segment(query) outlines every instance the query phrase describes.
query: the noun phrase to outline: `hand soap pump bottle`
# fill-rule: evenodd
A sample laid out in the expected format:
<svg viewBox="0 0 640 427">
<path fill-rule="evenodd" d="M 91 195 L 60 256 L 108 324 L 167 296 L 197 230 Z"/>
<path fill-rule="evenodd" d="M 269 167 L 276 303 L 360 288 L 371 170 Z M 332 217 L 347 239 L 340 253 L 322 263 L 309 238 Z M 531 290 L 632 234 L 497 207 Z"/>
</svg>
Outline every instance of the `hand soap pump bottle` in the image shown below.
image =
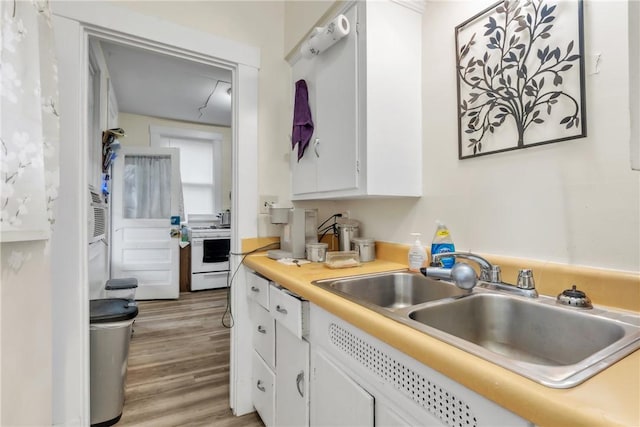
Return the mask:
<svg viewBox="0 0 640 427">
<path fill-rule="evenodd" d="M 431 252 L 432 256 L 440 253 L 455 252 L 455 247 L 448 228 L 445 224 L 440 221 L 436 221 L 437 227 L 431 246 Z M 440 259 L 444 268 L 452 268 L 455 262 L 455 257 L 444 257 Z"/>
<path fill-rule="evenodd" d="M 415 240 L 408 253 L 408 258 L 409 270 L 414 271 L 420 271 L 420 268 L 422 268 L 427 258 L 427 254 L 425 249 L 420 240 L 421 233 L 411 233 Z"/>
</svg>

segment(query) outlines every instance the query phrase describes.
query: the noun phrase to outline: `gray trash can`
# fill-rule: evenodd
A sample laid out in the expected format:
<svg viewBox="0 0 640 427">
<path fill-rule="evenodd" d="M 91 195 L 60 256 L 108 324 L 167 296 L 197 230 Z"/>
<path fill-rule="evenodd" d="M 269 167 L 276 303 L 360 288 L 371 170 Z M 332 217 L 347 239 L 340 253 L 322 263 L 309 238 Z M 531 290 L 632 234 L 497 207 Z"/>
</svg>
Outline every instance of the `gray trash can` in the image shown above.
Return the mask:
<svg viewBox="0 0 640 427">
<path fill-rule="evenodd" d="M 134 320 L 138 313 L 138 307 L 130 305 L 127 299 L 101 299 L 90 301 L 90 408 L 91 426 L 110 426 L 118 422 L 122 414 L 124 403 L 124 388 L 126 376 L 130 339 Z"/>
<path fill-rule="evenodd" d="M 131 302 L 135 302 L 135 297 L 136 289 L 138 286 L 138 282 L 137 278 L 130 277 L 128 278 L 113 278 L 108 280 L 105 285 L 106 298 L 121 298 L 129 300 L 131 304 Z"/>
</svg>

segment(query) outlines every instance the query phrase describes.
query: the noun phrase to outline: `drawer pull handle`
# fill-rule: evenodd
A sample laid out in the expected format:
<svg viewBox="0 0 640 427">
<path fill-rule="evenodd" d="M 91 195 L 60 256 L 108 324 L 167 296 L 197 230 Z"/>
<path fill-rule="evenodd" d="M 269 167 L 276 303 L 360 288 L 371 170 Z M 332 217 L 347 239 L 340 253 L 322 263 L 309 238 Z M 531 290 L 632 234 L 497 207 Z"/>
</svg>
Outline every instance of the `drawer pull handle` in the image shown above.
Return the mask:
<svg viewBox="0 0 640 427">
<path fill-rule="evenodd" d="M 263 328 L 262 325 L 258 325 L 257 330 L 260 333 L 265 334 L 267 333 L 266 329 Z"/>
<path fill-rule="evenodd" d="M 279 305 L 276 306 L 276 311 L 280 312 L 278 313 L 286 314 L 288 313 L 287 310 Z"/>
<path fill-rule="evenodd" d="M 302 371 L 297 375 L 296 380 L 296 385 L 298 392 L 302 398 L 304 396 L 303 392 L 301 388 L 301 384 L 304 380 L 304 371 Z"/>
<path fill-rule="evenodd" d="M 260 289 L 254 286 L 251 286 L 251 291 L 256 292 L 260 292 Z"/>
<path fill-rule="evenodd" d="M 258 380 L 256 386 L 261 392 L 265 392 L 266 390 L 266 388 L 262 385 L 262 381 L 260 380 Z"/>
</svg>

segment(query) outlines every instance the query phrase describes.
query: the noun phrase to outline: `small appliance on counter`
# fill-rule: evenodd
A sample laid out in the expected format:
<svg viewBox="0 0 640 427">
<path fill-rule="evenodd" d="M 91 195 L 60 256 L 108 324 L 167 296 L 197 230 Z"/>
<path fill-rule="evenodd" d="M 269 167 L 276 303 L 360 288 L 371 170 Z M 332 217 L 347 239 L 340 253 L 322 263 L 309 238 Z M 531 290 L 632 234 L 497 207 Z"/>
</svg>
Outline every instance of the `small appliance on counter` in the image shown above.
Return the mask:
<svg viewBox="0 0 640 427">
<path fill-rule="evenodd" d="M 301 259 L 305 259 L 305 245 L 308 243 L 317 243 L 317 210 L 313 209 L 271 207 L 269 210 L 272 224 L 277 224 L 282 225 L 280 236 L 280 249 L 276 250 L 270 250 L 267 254 L 269 258 L 276 259 L 288 258 Z"/>
</svg>

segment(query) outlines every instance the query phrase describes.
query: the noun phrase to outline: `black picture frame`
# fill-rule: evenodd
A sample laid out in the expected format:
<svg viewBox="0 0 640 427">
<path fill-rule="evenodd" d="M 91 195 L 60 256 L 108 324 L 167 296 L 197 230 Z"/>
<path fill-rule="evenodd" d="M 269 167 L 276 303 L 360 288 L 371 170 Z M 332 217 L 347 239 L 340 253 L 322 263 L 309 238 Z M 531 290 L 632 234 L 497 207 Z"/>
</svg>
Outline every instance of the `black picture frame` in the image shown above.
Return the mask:
<svg viewBox="0 0 640 427">
<path fill-rule="evenodd" d="M 583 4 L 582 0 L 501 0 L 455 27 L 459 160 L 586 137 L 587 133 L 586 116 Z"/>
</svg>

